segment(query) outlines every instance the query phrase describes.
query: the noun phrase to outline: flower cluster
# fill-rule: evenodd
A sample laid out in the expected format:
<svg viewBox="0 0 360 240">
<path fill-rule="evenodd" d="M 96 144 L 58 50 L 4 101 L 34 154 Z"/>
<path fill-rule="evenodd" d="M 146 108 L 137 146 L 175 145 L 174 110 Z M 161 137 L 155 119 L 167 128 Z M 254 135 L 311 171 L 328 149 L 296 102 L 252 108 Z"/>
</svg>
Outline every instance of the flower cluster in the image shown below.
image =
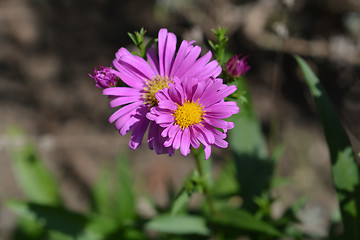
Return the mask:
<svg viewBox="0 0 360 240">
<path fill-rule="evenodd" d="M 124 135 L 132 130 L 129 148 L 135 149 L 141 146 L 142 140 L 148 128 L 147 141 L 149 148 L 155 150 L 157 154 L 166 153 L 173 155 L 175 150 L 180 148 L 180 152 L 185 156 L 190 153 L 190 147 L 198 148 L 202 143 L 207 159 L 211 153 L 211 146 L 222 148 L 226 148 L 228 144 L 225 140 L 227 130 L 233 128 L 235 124 L 222 120 L 240 111 L 235 102 L 227 102 L 223 99 L 236 91 L 236 87 L 223 84 L 222 79 L 218 78 L 222 69 L 216 60 L 211 61 L 212 55 L 210 51 L 200 58 L 201 48 L 193 43 L 183 40 L 176 51 L 177 41 L 176 36 L 165 29 L 161 29 L 158 34 L 157 49 L 152 46 L 147 50 L 146 59 L 132 54 L 125 48 L 120 48 L 116 54 L 112 64 L 112 68 L 101 67 L 100 70 L 95 70 L 94 75 L 90 75 L 95 81 L 97 86 L 103 88 L 103 95 L 111 96 L 110 107 L 118 108 L 109 118 L 110 123 L 114 123 L 120 134 Z M 116 87 L 115 79 L 124 83 L 124 87 Z"/>
</svg>

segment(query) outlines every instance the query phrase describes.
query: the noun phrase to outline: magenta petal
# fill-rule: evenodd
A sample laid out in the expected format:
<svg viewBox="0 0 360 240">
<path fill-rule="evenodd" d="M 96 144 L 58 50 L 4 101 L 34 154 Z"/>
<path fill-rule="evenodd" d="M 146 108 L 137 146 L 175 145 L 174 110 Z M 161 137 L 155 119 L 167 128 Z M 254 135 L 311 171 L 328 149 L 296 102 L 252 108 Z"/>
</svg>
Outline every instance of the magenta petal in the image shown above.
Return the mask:
<svg viewBox="0 0 360 240">
<path fill-rule="evenodd" d="M 234 123 L 225 121 L 221 119 L 207 118 L 204 120 L 209 124 L 215 127 L 223 129 L 232 129 L 234 127 Z"/>
<path fill-rule="evenodd" d="M 181 65 L 178 69 L 175 75 L 179 77 L 179 78 L 184 77 L 189 77 L 193 76 L 191 72 L 188 71 L 191 66 L 193 65 L 200 54 L 201 52 L 201 48 L 197 46 L 195 46 L 187 55 L 184 59 Z"/>
<path fill-rule="evenodd" d="M 202 126 L 198 124 L 199 125 L 196 125 L 197 128 L 199 132 L 203 135 L 206 140 L 207 143 L 212 144 L 215 142 L 215 138 L 214 135 L 211 130 L 204 126 Z"/>
<path fill-rule="evenodd" d="M 172 83 L 170 86 L 169 90 L 168 88 L 167 90 L 172 101 L 177 104 L 182 104 L 182 98 L 184 97 L 182 97 L 180 92 L 176 90 L 178 89 L 172 86 L 174 85 Z"/>
<path fill-rule="evenodd" d="M 181 154 L 184 156 L 188 155 L 190 152 L 190 137 L 189 128 L 185 128 L 183 131 L 181 139 L 181 143 L 180 150 Z"/>
<path fill-rule="evenodd" d="M 116 73 L 117 76 L 125 83 L 129 86 L 134 88 L 137 89 L 143 89 L 144 85 L 144 78 L 135 73 L 133 69 L 127 67 L 120 63 L 115 59 L 113 62 L 114 67 L 118 70 Z"/>
<path fill-rule="evenodd" d="M 196 90 L 194 92 L 192 97 L 192 101 L 195 102 L 199 100 L 199 99 L 202 95 L 205 89 L 205 83 L 203 82 L 199 82 L 196 86 Z"/>
<path fill-rule="evenodd" d="M 197 138 L 196 137 L 195 132 L 194 134 L 194 129 L 191 127 L 189 128 L 190 132 L 190 141 L 192 146 L 197 149 L 200 145 L 200 144 Z"/>
<path fill-rule="evenodd" d="M 155 129 L 156 131 L 155 125 L 156 127 L 156 123 L 152 121 L 150 121 L 150 124 L 148 134 L 148 141 L 147 139 L 149 149 L 153 150 L 154 148 L 154 140 L 156 136 Z"/>
<path fill-rule="evenodd" d="M 205 158 L 206 160 L 210 157 L 211 153 L 211 147 L 208 145 L 204 145 Z"/>
<path fill-rule="evenodd" d="M 117 119 L 129 112 L 132 111 L 141 105 L 143 104 L 140 102 L 136 102 L 131 104 L 130 104 L 123 107 L 118 110 L 110 116 L 109 121 L 111 123 L 113 122 Z"/>
<path fill-rule="evenodd" d="M 164 147 L 171 147 L 173 144 L 174 138 L 167 138 L 164 143 Z"/>
<path fill-rule="evenodd" d="M 159 64 L 156 53 L 153 47 L 150 47 L 147 53 L 147 59 L 153 70 L 156 75 L 157 75 L 161 74 L 159 72 Z"/>
<path fill-rule="evenodd" d="M 171 110 L 176 110 L 178 106 L 177 104 L 172 101 L 168 100 L 163 100 L 159 102 L 158 107 L 161 108 Z"/>
<path fill-rule="evenodd" d="M 136 114 L 136 110 L 133 111 L 128 113 L 117 120 L 114 125 L 121 135 L 125 135 L 128 131 L 130 131 L 134 124 L 140 120 L 140 119 L 133 116 Z"/>
<path fill-rule="evenodd" d="M 169 77 L 170 77 L 174 76 L 176 72 L 177 72 L 179 67 L 182 63 L 187 53 L 187 49 L 189 44 L 187 41 L 183 40 L 180 46 L 177 54 L 173 63 L 173 64 Z"/>
<path fill-rule="evenodd" d="M 180 127 L 177 125 L 172 125 L 170 129 L 169 128 L 169 132 L 168 136 L 171 138 L 174 138 L 179 131 L 181 131 Z"/>
<path fill-rule="evenodd" d="M 156 123 L 158 124 L 169 123 L 173 123 L 174 121 L 174 116 L 173 116 L 170 114 L 165 114 L 158 116 L 156 119 Z"/>
<path fill-rule="evenodd" d="M 204 79 L 210 76 L 215 77 L 219 76 L 222 70 L 221 66 L 219 64 L 216 60 L 214 60 L 210 62 L 205 66 L 201 69 L 201 71 L 197 72 L 198 75 L 196 76 L 200 79 Z"/>
<path fill-rule="evenodd" d="M 168 33 L 167 39 L 165 52 L 164 59 L 164 74 L 166 74 L 162 76 L 169 76 L 174 59 L 174 57 L 176 49 L 176 45 L 177 41 L 176 36 L 172 33 Z"/>
<path fill-rule="evenodd" d="M 134 127 L 129 144 L 129 147 L 134 150 L 138 147 L 140 147 L 144 135 L 149 124 L 149 120 L 147 118 L 143 117 Z"/>
<path fill-rule="evenodd" d="M 197 60 L 195 62 L 188 70 L 188 72 L 194 72 L 194 75 L 192 76 L 196 76 L 199 77 L 197 75 L 200 69 L 200 74 L 203 70 L 203 67 L 209 62 L 212 56 L 211 50 L 210 52 L 209 50 L 206 54 Z M 200 79 L 202 78 L 197 78 Z"/>
<path fill-rule="evenodd" d="M 124 135 L 132 129 L 137 122 L 139 122 L 140 119 L 135 117 L 130 117 L 128 121 L 123 122 L 123 124 L 119 130 L 119 133 L 122 135 Z"/>
<path fill-rule="evenodd" d="M 227 148 L 228 146 L 228 142 L 222 139 L 216 138 L 215 142 L 215 146 L 221 148 Z"/>
<path fill-rule="evenodd" d="M 183 135 L 183 131 L 179 130 L 174 137 L 173 148 L 176 150 L 180 148 L 182 133 Z"/>
<path fill-rule="evenodd" d="M 133 102 L 135 102 L 142 101 L 142 100 L 141 96 L 133 96 L 129 97 L 118 97 L 113 100 L 110 102 L 110 106 L 111 108 L 126 104 Z"/>
<path fill-rule="evenodd" d="M 159 66 L 160 74 L 161 76 L 165 76 L 165 70 L 164 66 L 165 52 L 167 40 L 167 37 L 168 33 L 167 29 L 161 29 L 158 34 L 158 43 L 159 61 Z"/>
<path fill-rule="evenodd" d="M 116 59 L 118 59 L 118 60 L 122 58 L 122 57 L 127 55 L 131 55 L 131 54 L 127 49 L 122 47 L 123 48 L 121 48 L 117 51 L 115 55 Z"/>
<path fill-rule="evenodd" d="M 140 95 L 140 91 L 137 89 L 126 87 L 110 87 L 112 88 L 107 88 L 103 90 L 103 95 L 120 96 L 138 96 Z"/>
<path fill-rule="evenodd" d="M 133 67 L 132 71 L 137 73 L 140 78 L 150 79 L 157 74 L 154 72 L 150 65 L 142 58 L 138 56 L 134 55 L 129 55 L 122 58 L 122 61 L 129 65 Z"/>
</svg>

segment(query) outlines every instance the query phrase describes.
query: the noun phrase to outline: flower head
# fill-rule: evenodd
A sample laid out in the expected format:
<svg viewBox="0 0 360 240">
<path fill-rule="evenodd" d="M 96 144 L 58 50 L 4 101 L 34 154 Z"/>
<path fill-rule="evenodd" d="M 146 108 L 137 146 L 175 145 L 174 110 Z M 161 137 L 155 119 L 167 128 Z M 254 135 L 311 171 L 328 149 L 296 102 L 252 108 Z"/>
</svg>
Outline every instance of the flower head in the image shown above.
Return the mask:
<svg viewBox="0 0 360 240">
<path fill-rule="evenodd" d="M 193 46 L 193 42 L 182 41 L 182 42 L 176 54 L 176 45 L 177 41 L 176 36 L 165 29 L 161 29 L 158 34 L 158 44 L 157 49 L 158 53 L 151 47 L 147 53 L 147 61 L 140 57 L 132 54 L 124 48 L 119 49 L 113 62 L 113 66 L 116 68 L 115 75 L 129 87 L 119 87 L 104 89 L 102 94 L 111 96 L 114 98 L 110 103 L 110 107 L 121 107 L 108 119 L 111 123 L 115 122 L 115 126 L 119 131 L 122 136 L 133 129 L 132 134 L 129 144 L 130 148 L 135 149 L 140 146 L 145 132 L 150 124 L 148 136 L 148 144 L 150 149 L 154 149 L 158 154 L 165 153 L 173 154 L 173 148 L 164 146 L 165 139 L 160 133 L 164 130 L 157 124 L 149 120 L 146 116 L 150 109 L 158 105 L 158 100 L 155 96 L 158 91 L 169 88 L 175 79 L 181 79 L 195 77 L 200 80 L 218 76 L 221 72 L 221 68 L 216 60 L 210 61 L 212 56 L 210 51 L 202 57 L 198 58 L 200 54 L 201 50 L 199 46 Z"/>
<path fill-rule="evenodd" d="M 239 77 L 243 75 L 248 71 L 250 70 L 250 67 L 246 61 L 246 60 L 248 57 L 249 56 L 245 56 L 241 58 L 241 55 L 234 55 L 234 56 L 230 58 L 226 64 L 226 70 L 229 75 L 233 77 Z"/>
<path fill-rule="evenodd" d="M 93 75 L 89 74 L 90 77 L 94 79 L 97 87 L 102 88 L 114 87 L 116 85 L 117 79 L 116 75 L 113 73 L 111 68 L 109 67 L 99 66 L 99 69 L 94 68 L 94 73 Z"/>
<path fill-rule="evenodd" d="M 149 119 L 154 121 L 163 128 L 161 135 L 167 139 L 164 143 L 164 147 L 173 147 L 175 150 L 180 148 L 181 153 L 185 156 L 190 153 L 190 146 L 197 148 L 202 144 L 205 150 L 206 160 L 211 155 L 211 146 L 222 148 L 226 148 L 229 144 L 224 140 L 226 137 L 226 131 L 234 127 L 234 123 L 223 120 L 240 111 L 235 102 L 225 102 L 224 98 L 231 94 L 236 90 L 236 86 L 228 86 L 222 83 L 222 79 L 216 79 L 210 78 L 199 81 L 197 79 L 189 77 L 181 81 L 177 78 L 174 78 L 174 83 L 169 84 L 170 88 L 159 91 L 156 96 L 159 102 L 158 106 L 151 108 L 147 115 Z M 223 131 L 217 130 L 222 129 Z"/>
</svg>

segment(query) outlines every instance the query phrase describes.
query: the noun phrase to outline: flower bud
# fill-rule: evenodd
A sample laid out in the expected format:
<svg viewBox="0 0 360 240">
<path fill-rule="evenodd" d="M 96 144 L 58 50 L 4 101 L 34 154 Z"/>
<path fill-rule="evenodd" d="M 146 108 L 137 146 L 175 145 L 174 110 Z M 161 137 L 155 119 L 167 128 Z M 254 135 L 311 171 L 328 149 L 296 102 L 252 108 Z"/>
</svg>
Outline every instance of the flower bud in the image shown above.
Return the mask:
<svg viewBox="0 0 360 240">
<path fill-rule="evenodd" d="M 241 55 L 235 55 L 231 58 L 230 58 L 226 64 L 226 70 L 229 75 L 233 77 L 239 77 L 243 75 L 248 71 L 249 71 L 250 67 L 247 63 L 246 60 L 248 57 L 249 56 L 245 56 L 241 58 L 240 59 Z"/>
<path fill-rule="evenodd" d="M 89 74 L 90 77 L 94 79 L 95 82 L 97 87 L 104 89 L 105 88 L 113 87 L 116 85 L 117 79 L 116 75 L 112 72 L 110 67 L 99 66 L 99 70 L 95 68 L 94 73 L 93 75 Z"/>
</svg>

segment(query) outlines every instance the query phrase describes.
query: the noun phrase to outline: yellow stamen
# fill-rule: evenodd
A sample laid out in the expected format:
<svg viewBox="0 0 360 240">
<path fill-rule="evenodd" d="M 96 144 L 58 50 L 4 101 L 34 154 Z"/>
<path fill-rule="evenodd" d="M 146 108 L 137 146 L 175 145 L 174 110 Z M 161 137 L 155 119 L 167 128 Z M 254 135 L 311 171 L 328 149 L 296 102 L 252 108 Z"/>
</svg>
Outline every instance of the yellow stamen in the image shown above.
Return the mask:
<svg viewBox="0 0 360 240">
<path fill-rule="evenodd" d="M 147 87 L 144 87 L 145 92 L 142 96 L 145 101 L 145 104 L 149 104 L 150 106 L 151 107 L 156 106 L 158 105 L 158 101 L 155 96 L 155 95 L 158 91 L 163 89 L 165 88 L 169 88 L 169 83 L 173 82 L 172 81 L 168 76 L 164 77 L 157 75 L 158 76 L 154 77 L 146 82 Z"/>
<path fill-rule="evenodd" d="M 178 107 L 173 114 L 175 118 L 175 123 L 181 127 L 183 129 L 192 125 L 200 123 L 204 118 L 205 111 L 203 106 L 197 102 L 193 102 L 186 100 L 184 104 L 182 105 L 178 105 Z"/>
</svg>

